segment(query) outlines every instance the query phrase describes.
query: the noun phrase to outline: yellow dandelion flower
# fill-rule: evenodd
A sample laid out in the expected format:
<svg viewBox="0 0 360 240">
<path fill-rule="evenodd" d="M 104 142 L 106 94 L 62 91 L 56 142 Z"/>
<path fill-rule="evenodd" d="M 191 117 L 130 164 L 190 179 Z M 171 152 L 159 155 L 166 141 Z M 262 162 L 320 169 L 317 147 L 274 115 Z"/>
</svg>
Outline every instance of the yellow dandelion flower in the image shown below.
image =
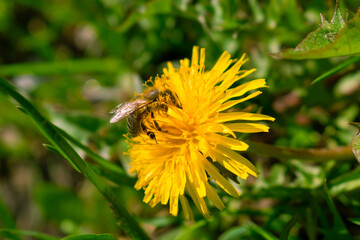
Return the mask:
<svg viewBox="0 0 360 240">
<path fill-rule="evenodd" d="M 175 216 L 179 213 L 179 199 L 186 219 L 192 218 L 192 213 L 186 196 L 190 196 L 196 206 L 205 217 L 209 217 L 209 211 L 205 201 L 206 196 L 220 211 L 225 205 L 211 185 L 216 183 L 230 195 L 238 197 L 239 193 L 234 187 L 221 173 L 216 165 L 222 165 L 222 168 L 244 179 L 251 175 L 257 177 L 257 170 L 252 163 L 242 156 L 237 151 L 247 151 L 248 145 L 242 141 L 236 139 L 235 132 L 249 133 L 260 132 L 268 132 L 269 127 L 252 121 L 267 120 L 273 121 L 274 118 L 260 114 L 235 111 L 227 111 L 233 106 L 259 95 L 261 91 L 251 91 L 256 89 L 266 87 L 265 79 L 256 79 L 235 87 L 231 87 L 234 83 L 250 74 L 256 70 L 239 70 L 246 60 L 244 55 L 237 61 L 231 59 L 228 52 L 223 53 L 213 68 L 209 71 L 205 71 L 205 49 L 201 49 L 199 54 L 199 48 L 194 46 L 191 62 L 187 59 L 181 60 L 179 70 L 168 62 L 168 67 L 163 70 L 164 74 L 154 79 L 152 88 L 147 89 L 148 93 L 158 88 L 158 94 L 147 107 L 143 107 L 141 115 L 141 132 L 130 139 L 130 147 L 129 154 L 132 161 L 130 172 L 138 174 L 138 180 L 134 188 L 145 190 L 144 202 L 154 206 L 159 203 L 166 205 L 170 203 L 170 213 Z"/>
</svg>

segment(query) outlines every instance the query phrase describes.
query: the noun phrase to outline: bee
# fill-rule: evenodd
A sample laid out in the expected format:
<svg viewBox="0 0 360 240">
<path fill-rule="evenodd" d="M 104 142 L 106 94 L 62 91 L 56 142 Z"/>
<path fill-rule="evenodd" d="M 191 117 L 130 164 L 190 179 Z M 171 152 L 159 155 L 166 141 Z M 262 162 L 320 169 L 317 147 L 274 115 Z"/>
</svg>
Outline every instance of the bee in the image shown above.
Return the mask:
<svg viewBox="0 0 360 240">
<path fill-rule="evenodd" d="M 120 104 L 111 111 L 110 114 L 114 114 L 112 118 L 110 119 L 110 123 L 114 123 L 119 121 L 127 117 L 127 128 L 129 133 L 133 138 L 139 135 L 143 132 L 147 134 L 151 139 L 156 141 L 155 133 L 149 130 L 145 121 L 149 115 L 153 120 L 154 118 L 154 112 L 158 111 L 162 111 L 167 112 L 168 108 L 167 104 L 174 104 L 179 106 L 178 102 L 175 95 L 171 91 L 167 89 L 163 91 L 157 88 L 153 87 L 146 90 L 140 95 L 127 102 Z M 161 131 L 159 124 L 154 120 L 153 123 L 157 130 Z"/>
</svg>

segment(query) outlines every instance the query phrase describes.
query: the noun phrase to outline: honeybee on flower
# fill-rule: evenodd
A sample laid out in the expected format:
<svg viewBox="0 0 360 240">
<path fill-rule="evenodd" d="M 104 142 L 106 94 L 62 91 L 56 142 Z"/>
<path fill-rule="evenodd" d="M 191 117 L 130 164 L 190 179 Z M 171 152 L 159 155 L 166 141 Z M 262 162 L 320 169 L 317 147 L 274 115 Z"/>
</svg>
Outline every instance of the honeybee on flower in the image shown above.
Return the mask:
<svg viewBox="0 0 360 240">
<path fill-rule="evenodd" d="M 162 75 L 153 79 L 153 86 L 128 103 L 120 105 L 113 111 L 112 123 L 128 116 L 128 129 L 131 136 L 129 154 L 132 161 L 130 172 L 138 174 L 138 180 L 134 188 L 145 190 L 144 202 L 154 206 L 160 203 L 165 205 L 169 203 L 171 215 L 177 216 L 179 209 L 179 200 L 186 219 L 193 218 L 187 195 L 191 198 L 195 205 L 205 217 L 209 217 L 210 213 L 205 202 L 206 197 L 220 210 L 225 207 L 217 193 L 210 184 L 210 179 L 215 182 L 229 194 L 237 198 L 240 194 L 233 185 L 223 176 L 219 170 L 218 165 L 240 178 L 246 179 L 250 175 L 257 177 L 257 171 L 253 164 L 237 152 L 246 151 L 249 146 L 244 142 L 236 139 L 235 132 L 245 133 L 268 132 L 269 127 L 253 121 L 267 120 L 274 121 L 272 117 L 261 114 L 235 111 L 229 112 L 225 111 L 238 104 L 257 96 L 262 92 L 256 91 L 243 96 L 250 91 L 267 86 L 264 78 L 250 81 L 236 87 L 231 87 L 234 83 L 247 76 L 257 69 L 240 70 L 241 66 L 247 61 L 244 54 L 238 61 L 230 59 L 229 52 L 224 52 L 210 71 L 205 71 L 205 49 L 201 48 L 199 56 L 199 48 L 194 46 L 191 62 L 187 59 L 180 60 L 180 68 L 176 68 L 169 62 Z"/>
</svg>

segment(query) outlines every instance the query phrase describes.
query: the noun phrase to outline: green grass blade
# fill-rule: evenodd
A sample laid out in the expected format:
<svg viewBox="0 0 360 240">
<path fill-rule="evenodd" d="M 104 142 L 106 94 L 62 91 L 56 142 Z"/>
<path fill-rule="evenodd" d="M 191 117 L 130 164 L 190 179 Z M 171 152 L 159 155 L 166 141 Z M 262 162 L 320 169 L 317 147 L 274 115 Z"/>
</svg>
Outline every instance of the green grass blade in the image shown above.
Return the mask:
<svg viewBox="0 0 360 240">
<path fill-rule="evenodd" d="M 360 61 L 360 56 L 357 56 L 350 58 L 344 62 L 338 65 L 332 69 L 323 74 L 314 80 L 311 84 L 314 84 L 328 77 L 345 68 L 359 61 Z"/>
<path fill-rule="evenodd" d="M 59 240 L 59 238 L 45 234 L 39 232 L 33 231 L 20 230 L 10 229 L 0 229 L 0 236 L 4 236 L 6 240 L 7 239 L 11 240 L 15 239 L 19 239 L 17 238 L 8 237 L 11 233 L 11 236 L 18 236 L 16 237 L 22 236 L 26 236 L 33 237 L 33 239 L 42 240 Z"/>
<path fill-rule="evenodd" d="M 248 223 L 249 229 L 254 232 L 262 236 L 264 239 L 269 240 L 278 240 L 278 238 L 274 236 L 269 232 L 257 225 L 253 223 Z"/>
<path fill-rule="evenodd" d="M 0 226 L 4 227 L 9 229 L 16 230 L 16 226 L 15 222 L 2 199 L 0 197 Z M 13 239 L 15 240 L 19 240 L 22 239 L 18 236 L 11 233 L 3 233 L 3 235 Z"/>
<path fill-rule="evenodd" d="M 351 218 L 349 219 L 348 220 L 355 224 L 360 226 L 360 218 Z"/>
<path fill-rule="evenodd" d="M 12 217 L 6 207 L 5 204 L 1 198 L 0 199 L 0 226 L 3 226 L 7 228 L 15 229 L 16 227 L 15 223 Z"/>
<path fill-rule="evenodd" d="M 123 229 L 128 234 L 134 239 L 150 239 L 137 222 L 123 206 L 121 200 L 114 194 L 109 186 L 101 179 L 99 175 L 95 173 L 91 167 L 88 167 L 87 163 L 83 160 L 71 146 L 58 132 L 50 122 L 38 112 L 38 110 L 9 83 L 1 77 L 0 80 L 0 89 L 9 95 L 22 105 L 22 106 L 33 120 L 34 122 L 50 142 L 59 152 L 62 156 L 75 166 L 83 173 L 111 204 L 113 209 L 116 214 Z"/>
<path fill-rule="evenodd" d="M 113 235 L 109 234 L 82 234 L 80 235 L 73 235 L 62 238 L 61 240 L 117 240 Z"/>
<path fill-rule="evenodd" d="M 136 178 L 129 178 L 131 177 L 126 178 L 111 170 L 102 166 L 95 166 L 91 164 L 88 164 L 93 170 L 95 172 L 99 175 L 120 186 L 124 186 L 124 185 L 133 187 L 134 186 L 136 182 Z"/>
<path fill-rule="evenodd" d="M 280 240 L 286 240 L 288 239 L 291 228 L 300 220 L 300 214 L 298 213 L 296 214 L 295 214 L 291 220 L 285 225 L 282 231 L 280 236 Z"/>
<path fill-rule="evenodd" d="M 65 131 L 57 126 L 53 125 L 59 133 L 69 141 L 75 145 L 80 148 L 91 158 L 97 163 L 102 166 L 111 170 L 115 172 L 124 178 L 127 178 L 127 180 L 132 181 L 132 180 L 126 173 L 122 168 L 110 162 L 94 152 L 88 147 L 81 143 L 81 142 L 74 138 Z"/>
<path fill-rule="evenodd" d="M 13 76 L 21 74 L 49 75 L 66 74 L 89 73 L 116 73 L 120 71 L 127 68 L 127 66 L 124 62 L 117 59 L 109 58 L 104 59 L 82 59 L 63 61 L 51 62 L 29 63 L 25 63 L 5 65 L 0 66 L 0 75 L 7 76 Z"/>
<path fill-rule="evenodd" d="M 76 139 L 74 138 L 65 131 L 57 126 L 53 125 L 54 128 L 65 138 L 76 146 L 80 148 L 91 158 L 98 164 L 97 168 L 88 163 L 89 166 L 92 166 L 93 170 L 98 174 L 119 185 L 125 184 L 129 186 L 134 186 L 136 179 L 129 176 L 123 169 L 116 165 L 108 161 L 99 155 L 94 152 L 89 148 Z M 47 144 L 43 144 L 45 148 L 54 152 L 60 154 L 55 147 Z M 26 112 L 23 108 L 21 111 Z M 72 166 L 77 170 L 76 166 Z"/>
<path fill-rule="evenodd" d="M 332 213 L 333 219 L 333 225 L 330 231 L 327 231 L 323 233 L 326 235 L 326 239 L 328 237 L 334 237 L 334 239 L 352 239 L 340 215 L 337 210 L 328 190 L 326 183 L 324 185 L 324 193 L 325 199 L 329 207 L 330 212 Z"/>
<path fill-rule="evenodd" d="M 360 173 L 360 168 L 358 165 L 358 167 L 351 171 L 341 175 L 334 179 L 329 182 L 329 188 L 332 195 L 335 196 L 341 193 L 353 191 L 360 188 L 360 181 L 359 177 Z"/>
</svg>

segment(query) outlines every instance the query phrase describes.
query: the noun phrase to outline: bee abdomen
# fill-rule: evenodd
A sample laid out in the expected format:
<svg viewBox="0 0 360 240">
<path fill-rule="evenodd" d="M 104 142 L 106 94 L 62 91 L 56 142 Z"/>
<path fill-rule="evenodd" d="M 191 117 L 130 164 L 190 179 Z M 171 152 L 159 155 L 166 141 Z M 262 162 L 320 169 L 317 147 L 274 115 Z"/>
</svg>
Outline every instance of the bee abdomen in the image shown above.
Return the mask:
<svg viewBox="0 0 360 240">
<path fill-rule="evenodd" d="M 138 136 L 141 132 L 141 114 L 136 113 L 138 112 L 133 112 L 135 113 L 130 114 L 128 118 L 127 119 L 127 127 L 129 134 L 133 137 L 134 137 Z"/>
</svg>

